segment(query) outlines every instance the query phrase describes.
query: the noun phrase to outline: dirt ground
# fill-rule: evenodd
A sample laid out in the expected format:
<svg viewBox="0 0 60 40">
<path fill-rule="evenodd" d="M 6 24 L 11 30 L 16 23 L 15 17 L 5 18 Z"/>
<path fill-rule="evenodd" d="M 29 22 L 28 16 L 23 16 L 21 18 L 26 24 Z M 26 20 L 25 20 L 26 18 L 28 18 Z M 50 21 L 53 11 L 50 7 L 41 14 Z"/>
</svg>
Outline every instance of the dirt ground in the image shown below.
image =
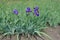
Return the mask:
<svg viewBox="0 0 60 40">
<path fill-rule="evenodd" d="M 54 40 L 60 40 L 60 26 L 54 28 L 48 27 L 50 28 L 45 29 L 45 32 L 50 36 L 52 36 L 50 37 Z"/>
<path fill-rule="evenodd" d="M 54 40 L 60 40 L 60 26 L 59 26 L 55 28 L 48 27 L 50 28 L 45 29 L 45 32 Z M 12 40 L 16 40 L 16 36 L 12 36 L 11 40 Z M 20 40 L 30 40 L 26 38 L 26 39 L 22 36 L 21 38 L 23 38 Z M 10 39 L 11 38 L 7 37 L 2 40 L 10 40 Z M 31 39 L 32 40 L 36 40 L 33 36 Z M 38 40 L 43 40 L 41 38 L 37 37 Z M 50 40 L 47 38 L 47 37 L 43 39 L 45 40 Z M 1 35 L 0 37 L 1 38 Z M 1 40 L 2 39 L 0 39 L 0 40 Z"/>
</svg>

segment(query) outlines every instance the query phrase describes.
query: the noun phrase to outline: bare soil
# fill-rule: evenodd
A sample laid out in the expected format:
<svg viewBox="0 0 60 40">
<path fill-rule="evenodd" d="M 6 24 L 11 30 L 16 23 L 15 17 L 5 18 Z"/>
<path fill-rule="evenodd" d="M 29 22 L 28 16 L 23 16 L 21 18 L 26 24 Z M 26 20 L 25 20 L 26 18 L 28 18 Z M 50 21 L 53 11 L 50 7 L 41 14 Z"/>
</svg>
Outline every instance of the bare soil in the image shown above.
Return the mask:
<svg viewBox="0 0 60 40">
<path fill-rule="evenodd" d="M 45 32 L 50 36 L 52 36 L 50 37 L 54 40 L 60 40 L 60 26 L 54 28 L 48 27 L 50 28 L 45 29 Z"/>
<path fill-rule="evenodd" d="M 50 27 L 44 30 L 53 40 L 60 40 L 60 26 L 53 28 Z M 10 37 L 6 37 L 2 40 L 12 40 L 16 40 L 16 36 L 12 36 L 12 38 L 10 39 Z M 30 40 L 31 39 L 32 40 L 36 40 L 33 36 L 29 39 L 24 37 L 22 36 L 21 35 L 21 40 Z M 41 38 L 37 37 L 37 40 L 43 40 Z M 45 40 L 49 40 L 46 36 L 44 39 Z M 1 35 L 0 37 L 1 38 Z M 0 40 L 1 40 L 2 39 L 0 39 Z"/>
</svg>

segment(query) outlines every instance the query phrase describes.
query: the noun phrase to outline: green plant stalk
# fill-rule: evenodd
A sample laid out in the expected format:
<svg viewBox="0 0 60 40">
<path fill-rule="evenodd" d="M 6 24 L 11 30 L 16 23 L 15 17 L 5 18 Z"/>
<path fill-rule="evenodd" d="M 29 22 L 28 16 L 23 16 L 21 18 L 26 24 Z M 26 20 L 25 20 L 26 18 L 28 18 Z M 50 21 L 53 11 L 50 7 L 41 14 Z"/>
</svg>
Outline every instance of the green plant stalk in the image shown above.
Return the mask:
<svg viewBox="0 0 60 40">
<path fill-rule="evenodd" d="M 17 40 L 19 40 L 19 34 L 17 34 Z"/>
</svg>

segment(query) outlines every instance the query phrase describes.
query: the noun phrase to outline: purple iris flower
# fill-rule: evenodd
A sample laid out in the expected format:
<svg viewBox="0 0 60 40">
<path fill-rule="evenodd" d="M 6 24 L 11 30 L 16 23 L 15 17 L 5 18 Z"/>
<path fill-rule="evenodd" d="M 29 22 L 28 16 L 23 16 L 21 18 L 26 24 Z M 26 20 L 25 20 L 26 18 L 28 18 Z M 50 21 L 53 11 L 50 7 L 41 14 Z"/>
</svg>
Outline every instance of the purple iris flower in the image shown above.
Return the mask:
<svg viewBox="0 0 60 40">
<path fill-rule="evenodd" d="M 32 12 L 30 8 L 31 7 L 27 7 L 26 12 Z"/>
<path fill-rule="evenodd" d="M 38 12 L 39 7 L 35 7 L 34 10 L 34 14 L 37 16 L 39 16 L 39 10 Z"/>
<path fill-rule="evenodd" d="M 39 16 L 39 11 L 34 9 L 34 14 L 37 16 Z"/>
<path fill-rule="evenodd" d="M 18 10 L 15 9 L 13 10 L 14 14 L 18 15 Z"/>
</svg>

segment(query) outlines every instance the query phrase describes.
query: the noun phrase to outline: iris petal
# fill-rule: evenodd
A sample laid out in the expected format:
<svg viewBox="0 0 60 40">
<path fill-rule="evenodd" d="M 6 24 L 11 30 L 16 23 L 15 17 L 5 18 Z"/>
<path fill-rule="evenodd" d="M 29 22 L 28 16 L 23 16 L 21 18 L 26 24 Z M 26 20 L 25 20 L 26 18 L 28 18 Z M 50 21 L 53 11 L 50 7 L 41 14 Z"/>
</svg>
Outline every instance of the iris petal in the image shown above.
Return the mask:
<svg viewBox="0 0 60 40">
<path fill-rule="evenodd" d="M 26 12 L 32 12 L 30 8 L 31 7 L 27 7 Z"/>
<path fill-rule="evenodd" d="M 37 6 L 33 9 L 38 10 L 40 8 Z"/>
<path fill-rule="evenodd" d="M 18 10 L 15 9 L 13 10 L 14 14 L 18 15 Z"/>
</svg>

